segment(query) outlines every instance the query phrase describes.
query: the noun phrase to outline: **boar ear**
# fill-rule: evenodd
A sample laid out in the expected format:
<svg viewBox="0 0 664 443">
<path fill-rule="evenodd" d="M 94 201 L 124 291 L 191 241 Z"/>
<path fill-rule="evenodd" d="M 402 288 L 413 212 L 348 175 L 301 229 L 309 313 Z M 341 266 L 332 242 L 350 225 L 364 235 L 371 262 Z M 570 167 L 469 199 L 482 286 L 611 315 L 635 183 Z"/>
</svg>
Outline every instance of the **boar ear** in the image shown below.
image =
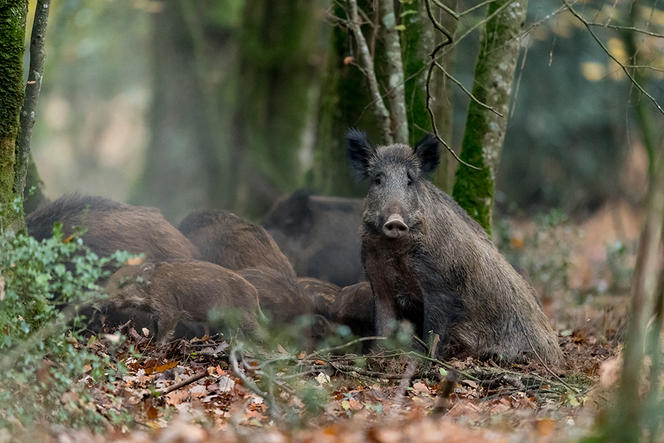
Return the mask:
<svg viewBox="0 0 664 443">
<path fill-rule="evenodd" d="M 434 171 L 438 166 L 440 159 L 440 153 L 438 139 L 432 134 L 427 134 L 415 145 L 414 152 L 419 159 L 422 173 L 426 175 Z"/>
<path fill-rule="evenodd" d="M 356 129 L 349 129 L 346 134 L 346 139 L 348 143 L 348 151 L 351 168 L 356 176 L 361 179 L 367 178 L 367 170 L 369 163 L 369 158 L 373 155 L 375 151 L 368 139 L 365 133 Z"/>
</svg>

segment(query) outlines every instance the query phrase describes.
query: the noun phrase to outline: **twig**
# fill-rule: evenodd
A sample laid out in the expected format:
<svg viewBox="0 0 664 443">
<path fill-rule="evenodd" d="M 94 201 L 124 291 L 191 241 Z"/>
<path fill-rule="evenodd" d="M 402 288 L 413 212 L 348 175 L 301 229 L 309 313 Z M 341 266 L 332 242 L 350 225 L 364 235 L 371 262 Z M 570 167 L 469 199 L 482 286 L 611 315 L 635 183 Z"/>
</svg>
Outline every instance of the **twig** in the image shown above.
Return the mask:
<svg viewBox="0 0 664 443">
<path fill-rule="evenodd" d="M 161 391 L 157 393 L 161 396 L 166 395 L 174 391 L 197 381 L 209 375 L 208 371 L 206 370 L 192 376 Z"/>
<path fill-rule="evenodd" d="M 30 62 L 29 71 L 22 110 L 20 114 L 20 126 L 19 135 L 16 145 L 16 172 L 15 187 L 16 195 L 23 196 L 26 183 L 28 164 L 30 160 L 30 147 L 31 135 L 35 120 L 36 110 L 40 92 L 43 76 L 45 54 L 44 43 L 50 5 L 50 0 L 37 0 L 31 35 L 30 52 Z"/>
<path fill-rule="evenodd" d="M 639 33 L 658 38 L 664 38 L 664 34 L 657 33 L 639 28 L 632 26 L 626 26 L 606 24 L 601 23 L 589 22 L 584 23 L 588 26 L 608 28 L 621 31 L 629 31 Z"/>
<path fill-rule="evenodd" d="M 371 336 L 367 337 L 361 337 L 350 341 L 344 344 L 315 351 L 311 353 L 303 359 L 310 359 L 315 356 L 345 348 L 361 342 L 367 341 L 378 340 L 386 340 L 388 337 L 380 336 Z"/>
<path fill-rule="evenodd" d="M 229 358 L 234 373 L 242 382 L 244 386 L 254 393 L 263 398 L 267 405 L 270 415 L 276 418 L 281 416 L 280 409 L 276 403 L 274 397 L 264 392 L 252 381 L 248 379 L 244 373 L 240 370 L 236 356 L 237 352 L 237 348 L 233 347 L 230 353 Z"/>
<path fill-rule="evenodd" d="M 431 0 L 425 0 L 425 3 L 428 16 L 435 29 L 442 33 L 445 38 L 445 40 L 436 46 L 431 55 L 431 61 L 428 70 L 425 84 L 426 94 L 426 108 L 430 118 L 434 135 L 439 142 L 448 150 L 459 163 L 476 170 L 480 170 L 481 169 L 462 160 L 440 135 L 437 126 L 431 103 L 432 99 L 431 86 L 432 73 L 435 66 L 435 60 L 438 52 L 446 46 L 452 44 L 453 38 L 435 18 L 431 10 Z"/>
<path fill-rule="evenodd" d="M 443 72 L 443 74 L 459 87 L 470 99 L 479 105 L 479 106 L 492 112 L 500 117 L 504 118 L 504 115 L 489 105 L 483 102 L 474 96 L 460 81 L 450 74 L 447 71 L 441 63 L 434 61 L 435 66 Z"/>
<path fill-rule="evenodd" d="M 532 343 L 528 334 L 524 334 L 529 344 L 531 349 L 537 358 L 544 368 L 564 386 L 571 391 L 578 394 L 579 390 L 573 387 L 568 384 L 551 369 L 549 367 L 544 361 L 535 348 Z"/>
<path fill-rule="evenodd" d="M 356 0 L 348 0 L 350 15 L 348 25 L 355 38 L 360 58 L 360 62 L 364 69 L 365 74 L 369 84 L 371 94 L 374 101 L 374 111 L 382 132 L 384 143 L 388 144 L 392 144 L 394 140 L 392 135 L 391 128 L 390 114 L 386 107 L 380 92 L 368 46 L 360 27 L 358 13 L 358 9 Z"/>
<path fill-rule="evenodd" d="M 644 89 L 641 85 L 634 77 L 628 68 L 622 63 L 612 54 L 593 30 L 590 24 L 585 19 L 585 18 L 578 13 L 567 0 L 562 0 L 562 1 L 573 16 L 579 20 L 585 27 L 602 50 L 606 53 L 609 58 L 618 64 L 634 86 L 651 101 L 660 113 L 664 115 L 664 110 L 653 96 Z"/>
<path fill-rule="evenodd" d="M 386 373 L 375 371 L 367 370 L 359 367 L 348 365 L 338 364 L 340 363 L 327 362 L 332 368 L 339 372 L 347 374 L 356 373 L 363 376 L 374 378 L 388 379 L 395 380 L 401 380 L 404 376 L 401 374 L 390 373 Z"/>
</svg>

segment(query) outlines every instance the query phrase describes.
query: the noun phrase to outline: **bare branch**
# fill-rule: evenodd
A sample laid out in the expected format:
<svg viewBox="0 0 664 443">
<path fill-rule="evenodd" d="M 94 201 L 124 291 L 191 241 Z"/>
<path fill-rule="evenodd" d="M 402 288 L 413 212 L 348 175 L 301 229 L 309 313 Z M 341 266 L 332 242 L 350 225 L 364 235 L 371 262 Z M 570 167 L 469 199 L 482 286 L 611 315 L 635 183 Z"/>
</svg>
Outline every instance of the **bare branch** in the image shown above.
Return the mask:
<svg viewBox="0 0 664 443">
<path fill-rule="evenodd" d="M 446 71 L 443 65 L 437 62 L 434 62 L 436 67 L 442 71 L 444 75 L 448 78 L 460 88 L 469 98 L 475 102 L 480 106 L 488 110 L 501 117 L 504 117 L 504 115 L 489 105 L 483 102 L 478 99 L 457 79 Z"/>
<path fill-rule="evenodd" d="M 625 26 L 606 24 L 602 23 L 590 22 L 586 22 L 585 25 L 589 26 L 598 27 L 602 27 L 622 31 L 634 32 L 643 34 L 654 37 L 660 38 L 664 38 L 664 34 L 658 33 L 635 27 L 631 26 Z"/>
<path fill-rule="evenodd" d="M 20 124 L 19 137 L 16 144 L 16 168 L 15 189 L 16 195 L 23 196 L 25 187 L 28 165 L 30 158 L 30 143 L 32 130 L 35 122 L 35 117 L 43 76 L 45 54 L 44 49 L 44 43 L 50 5 L 50 0 L 37 0 L 31 35 L 30 52 L 30 62 L 27 85 L 26 86 L 23 106 L 20 116 Z"/>
<path fill-rule="evenodd" d="M 431 0 L 425 0 L 427 14 L 435 29 L 442 33 L 445 38 L 433 51 L 431 54 L 431 61 L 428 69 L 425 86 L 426 92 L 426 108 L 431 120 L 432 128 L 435 137 L 452 155 L 459 163 L 476 170 L 481 169 L 469 164 L 461 159 L 457 154 L 440 135 L 437 126 L 435 116 L 433 112 L 432 105 L 431 82 L 433 69 L 434 69 L 438 52 L 444 47 L 453 43 L 453 38 L 435 18 L 431 10 Z"/>
<path fill-rule="evenodd" d="M 585 27 L 602 50 L 606 53 L 609 58 L 618 64 L 636 88 L 651 101 L 660 113 L 664 115 L 664 110 L 654 97 L 644 89 L 638 81 L 634 77 L 626 65 L 622 63 L 612 54 L 593 30 L 591 25 L 587 22 L 583 16 L 579 14 L 567 0 L 562 0 L 562 1 L 573 16 L 579 20 Z"/>
<path fill-rule="evenodd" d="M 360 58 L 360 62 L 364 69 L 369 83 L 370 91 L 374 101 L 374 111 L 382 132 L 385 144 L 392 144 L 394 140 L 392 134 L 390 124 L 390 115 L 381 95 L 378 85 L 373 64 L 367 43 L 361 30 L 358 14 L 357 0 L 348 0 L 350 16 L 348 25 L 356 41 Z"/>
</svg>

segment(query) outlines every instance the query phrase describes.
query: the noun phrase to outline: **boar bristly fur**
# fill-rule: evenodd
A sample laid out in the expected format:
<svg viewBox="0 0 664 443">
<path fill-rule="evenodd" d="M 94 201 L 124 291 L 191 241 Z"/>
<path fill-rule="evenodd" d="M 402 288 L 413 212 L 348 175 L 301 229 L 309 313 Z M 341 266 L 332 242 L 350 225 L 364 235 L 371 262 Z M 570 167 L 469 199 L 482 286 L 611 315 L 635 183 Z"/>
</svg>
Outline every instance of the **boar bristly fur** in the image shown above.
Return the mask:
<svg viewBox="0 0 664 443">
<path fill-rule="evenodd" d="M 347 135 L 351 164 L 357 175 L 370 181 L 361 227 L 363 264 L 373 290 L 376 333 L 380 335 L 387 334 L 394 319 L 406 319 L 413 323 L 418 334 L 426 341 L 430 333 L 439 334 L 438 356 L 447 357 L 459 347 L 473 355 L 507 362 L 537 355 L 549 363 L 558 364 L 562 357 L 556 335 L 540 307 L 534 290 L 502 256 L 483 229 L 450 197 L 427 180 L 426 175 L 437 167 L 440 156 L 438 142 L 428 135 L 413 148 L 402 144 L 373 147 L 361 131 L 351 130 Z"/>
<path fill-rule="evenodd" d="M 117 250 L 124 250 L 137 254 L 144 254 L 147 261 L 177 260 L 190 260 L 196 258 L 197 250 L 186 237 L 166 221 L 158 209 L 124 204 L 100 197 L 84 196 L 74 194 L 64 196 L 35 210 L 26 217 L 28 232 L 38 240 L 51 237 L 54 223 L 62 222 L 64 235 L 68 236 L 76 232 L 77 227 L 85 230 L 82 236 L 84 244 L 99 256 L 108 256 Z"/>
<path fill-rule="evenodd" d="M 109 296 L 108 302 L 111 307 L 128 312 L 133 308 L 154 313 L 158 321 L 157 338 L 160 342 L 170 338 L 179 322 L 191 321 L 208 326 L 209 314 L 214 310 L 219 311 L 234 310 L 240 315 L 239 330 L 245 334 L 254 335 L 258 327 L 257 318 L 262 315 L 259 304 L 257 290 L 248 282 L 238 274 L 215 264 L 201 261 L 178 261 L 170 262 L 147 263 L 140 265 L 123 267 L 114 273 L 105 286 Z"/>
<path fill-rule="evenodd" d="M 263 267 L 272 269 L 291 281 L 296 278 L 294 269 L 288 259 L 281 251 L 269 233 L 262 227 L 240 217 L 230 211 L 222 210 L 199 210 L 193 212 L 183 219 L 179 227 L 180 231 L 198 248 L 202 259 L 219 265 L 232 270 L 237 270 L 256 267 Z"/>
</svg>

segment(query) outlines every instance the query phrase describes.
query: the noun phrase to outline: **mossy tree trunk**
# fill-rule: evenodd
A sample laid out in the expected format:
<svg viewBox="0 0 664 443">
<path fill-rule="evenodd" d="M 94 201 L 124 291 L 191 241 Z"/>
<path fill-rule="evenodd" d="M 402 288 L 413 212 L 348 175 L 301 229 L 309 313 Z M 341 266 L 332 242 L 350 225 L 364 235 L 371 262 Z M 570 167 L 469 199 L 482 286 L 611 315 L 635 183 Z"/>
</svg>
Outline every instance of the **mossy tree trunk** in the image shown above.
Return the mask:
<svg viewBox="0 0 664 443">
<path fill-rule="evenodd" d="M 2 0 L 0 4 L 0 229 L 19 229 L 23 224 L 21 211 L 16 211 L 13 203 L 16 196 L 14 190 L 16 157 L 15 152 L 16 143 L 19 127 L 19 113 L 23 104 L 24 89 L 23 78 L 23 62 L 27 8 L 27 0 Z"/>
<path fill-rule="evenodd" d="M 232 182 L 239 192 L 234 206 L 240 212 L 254 217 L 264 214 L 278 195 L 294 190 L 303 184 L 303 174 L 298 155 L 303 145 L 302 136 L 312 110 L 311 92 L 315 82 L 316 67 L 312 59 L 317 48 L 321 21 L 316 17 L 317 3 L 310 0 L 295 0 L 286 2 L 267 0 L 247 0 L 244 9 L 244 17 L 239 39 L 239 53 L 233 123 L 232 162 L 236 174 Z"/>
<path fill-rule="evenodd" d="M 488 5 L 487 18 L 498 11 L 486 24 L 476 65 L 472 92 L 475 97 L 501 114 L 500 116 L 472 100 L 469 105 L 461 153 L 461 159 L 481 169 L 477 170 L 461 165 L 457 169 L 453 193 L 455 199 L 490 235 L 492 224 L 492 214 L 496 173 L 499 164 L 507 123 L 507 119 L 514 76 L 520 51 L 520 42 L 519 35 L 525 22 L 527 7 L 527 1 L 498 0 Z"/>
<path fill-rule="evenodd" d="M 443 36 L 436 33 L 427 13 L 425 0 L 413 0 L 402 4 L 400 14 L 403 27 L 401 39 L 405 84 L 405 95 L 409 132 L 409 144 L 412 146 L 426 134 L 432 132 L 432 124 L 426 108 L 426 84 L 427 68 L 430 61 L 430 55 L 436 45 L 442 41 Z M 444 140 L 451 141 L 452 135 L 452 125 L 453 97 L 449 79 L 440 70 L 435 70 L 432 77 L 433 110 L 439 133 Z M 432 178 L 434 184 L 445 191 L 449 191 L 449 155 L 443 155 L 439 166 Z M 436 18 L 451 35 L 455 34 L 457 21 L 448 14 L 434 6 L 432 12 Z M 455 49 L 448 49 L 439 61 L 448 72 L 452 72 L 455 58 Z M 457 10 L 457 0 L 440 0 L 452 10 Z"/>
<path fill-rule="evenodd" d="M 344 134 L 351 126 L 365 130 L 373 140 L 381 140 L 378 122 L 370 108 L 371 101 L 366 79 L 356 64 L 357 58 L 350 33 L 343 25 L 333 27 L 322 85 L 312 175 L 312 186 L 315 191 L 324 194 L 346 196 L 361 196 L 364 189 L 351 178 L 347 157 L 347 151 Z M 347 18 L 346 11 L 341 2 L 336 2 L 333 11 L 334 15 L 345 21 Z M 366 11 L 370 11 L 370 1 L 359 1 L 358 6 Z"/>
</svg>

